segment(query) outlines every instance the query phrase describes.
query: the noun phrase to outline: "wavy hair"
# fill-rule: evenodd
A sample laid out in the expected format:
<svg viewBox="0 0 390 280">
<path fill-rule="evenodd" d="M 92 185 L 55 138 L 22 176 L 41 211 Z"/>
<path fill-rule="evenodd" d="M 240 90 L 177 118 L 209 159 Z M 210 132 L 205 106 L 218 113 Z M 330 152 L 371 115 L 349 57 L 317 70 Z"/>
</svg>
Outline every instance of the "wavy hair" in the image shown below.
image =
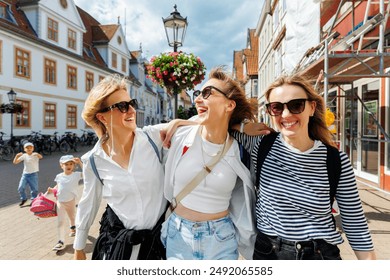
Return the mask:
<svg viewBox="0 0 390 280">
<path fill-rule="evenodd" d="M 96 115 L 99 111 L 108 106 L 106 103 L 107 98 L 112 94 L 117 91 L 122 89 L 127 91 L 127 79 L 117 74 L 106 76 L 106 77 L 97 84 L 90 92 L 85 102 L 84 107 L 82 114 L 82 117 L 86 123 L 94 129 L 98 135 L 107 135 L 107 130 L 103 123 L 99 121 Z"/>
<path fill-rule="evenodd" d="M 229 128 L 236 124 L 240 124 L 244 119 L 255 121 L 254 110 L 253 106 L 246 97 L 243 89 L 237 81 L 233 80 L 230 74 L 226 71 L 224 66 L 219 66 L 211 70 L 209 74 L 209 79 L 216 79 L 221 81 L 225 83 L 224 87 L 224 91 L 226 94 L 228 99 L 235 100 L 236 106 L 232 113 L 231 117 L 229 121 Z"/>
<path fill-rule="evenodd" d="M 316 106 L 314 114 L 309 120 L 308 129 L 309 137 L 313 140 L 319 140 L 325 144 L 330 145 L 336 147 L 331 133 L 326 125 L 325 118 L 325 104 L 324 100 L 317 92 L 314 87 L 311 83 L 309 77 L 303 75 L 298 73 L 288 76 L 281 76 L 276 80 L 266 89 L 265 93 L 265 97 L 269 102 L 269 97 L 273 89 L 285 85 L 285 84 L 297 86 L 303 89 L 305 92 L 309 101 L 313 101 L 316 102 Z"/>
</svg>

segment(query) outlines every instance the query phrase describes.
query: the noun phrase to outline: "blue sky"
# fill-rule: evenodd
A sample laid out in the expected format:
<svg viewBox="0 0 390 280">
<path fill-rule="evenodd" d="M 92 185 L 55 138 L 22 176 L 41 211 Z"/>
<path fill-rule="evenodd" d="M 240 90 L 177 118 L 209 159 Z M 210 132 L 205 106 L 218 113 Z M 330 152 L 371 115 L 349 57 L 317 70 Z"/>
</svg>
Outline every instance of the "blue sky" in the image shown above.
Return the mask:
<svg viewBox="0 0 390 280">
<path fill-rule="evenodd" d="M 247 28 L 256 28 L 264 0 L 141 0 L 102 0 L 98 1 L 84 0 L 74 0 L 75 4 L 97 19 L 101 24 L 110 24 L 117 23 L 119 17 L 122 25 L 126 32 L 126 39 L 130 50 L 138 50 L 141 42 L 144 55 L 149 59 L 154 55 L 173 50 L 168 45 L 161 17 L 167 17 L 173 10 L 174 3 L 183 17 L 187 17 L 188 27 L 183 47 L 178 49 L 184 52 L 192 52 L 203 60 L 208 70 L 219 65 L 227 65 L 231 72 L 233 59 L 233 51 L 244 49 L 246 45 Z"/>
</svg>

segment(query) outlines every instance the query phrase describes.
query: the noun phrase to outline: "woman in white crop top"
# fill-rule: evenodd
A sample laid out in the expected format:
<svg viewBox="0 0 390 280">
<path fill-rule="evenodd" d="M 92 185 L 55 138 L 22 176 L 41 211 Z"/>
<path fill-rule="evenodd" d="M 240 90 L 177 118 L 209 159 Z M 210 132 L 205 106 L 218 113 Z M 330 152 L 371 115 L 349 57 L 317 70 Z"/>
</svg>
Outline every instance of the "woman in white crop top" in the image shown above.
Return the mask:
<svg viewBox="0 0 390 280">
<path fill-rule="evenodd" d="M 220 67 L 212 70 L 207 81 L 201 91 L 195 91 L 194 95 L 198 116 L 197 122 L 201 125 L 182 127 L 178 129 L 172 139 L 170 148 L 165 167 L 164 195 L 170 201 L 178 195 L 195 176 L 201 172 L 207 172 L 202 181 L 187 195 L 180 201 L 169 218 L 163 225 L 161 239 L 167 250 L 167 259 L 238 259 L 239 252 L 246 258 L 252 258 L 255 237 L 254 216 L 254 190 L 249 171 L 240 160 L 240 153 L 238 145 L 235 139 L 229 149 L 210 172 L 206 171 L 211 158 L 221 155 L 222 151 L 229 142 L 229 129 L 240 124 L 245 119 L 253 120 L 253 111 L 240 85 L 236 82 Z"/>
</svg>

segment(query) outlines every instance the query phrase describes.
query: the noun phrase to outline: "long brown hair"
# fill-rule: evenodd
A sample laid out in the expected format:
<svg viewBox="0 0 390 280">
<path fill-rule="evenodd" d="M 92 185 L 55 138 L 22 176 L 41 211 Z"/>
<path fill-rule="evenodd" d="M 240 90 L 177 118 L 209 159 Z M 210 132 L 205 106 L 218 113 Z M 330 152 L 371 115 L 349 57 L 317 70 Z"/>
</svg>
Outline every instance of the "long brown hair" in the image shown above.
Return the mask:
<svg viewBox="0 0 390 280">
<path fill-rule="evenodd" d="M 233 112 L 229 121 L 229 127 L 230 129 L 233 125 L 241 123 L 245 119 L 255 121 L 254 110 L 253 106 L 246 97 L 243 89 L 237 81 L 233 80 L 231 76 L 230 76 L 222 65 L 211 70 L 209 75 L 209 79 L 215 79 L 225 82 L 224 89 L 228 99 L 235 100 L 236 106 Z"/>
<path fill-rule="evenodd" d="M 272 90 L 285 84 L 297 86 L 303 89 L 305 92 L 309 101 L 315 101 L 316 107 L 314 114 L 309 120 L 308 129 L 309 137 L 313 140 L 319 140 L 325 144 L 337 147 L 335 143 L 334 143 L 332 135 L 326 125 L 325 118 L 325 104 L 324 100 L 316 91 L 310 81 L 310 78 L 298 73 L 293 75 L 287 76 L 281 76 L 276 80 L 266 89 L 265 93 L 265 97 L 269 102 L 269 97 Z"/>
</svg>

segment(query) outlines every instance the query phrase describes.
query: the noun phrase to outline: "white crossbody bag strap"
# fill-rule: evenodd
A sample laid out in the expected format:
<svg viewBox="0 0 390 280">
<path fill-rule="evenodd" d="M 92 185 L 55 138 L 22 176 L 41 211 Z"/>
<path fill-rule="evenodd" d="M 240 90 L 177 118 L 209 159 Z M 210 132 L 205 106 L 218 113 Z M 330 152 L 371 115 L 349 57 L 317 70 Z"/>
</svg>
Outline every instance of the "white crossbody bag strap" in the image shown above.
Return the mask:
<svg viewBox="0 0 390 280">
<path fill-rule="evenodd" d="M 204 167 L 186 186 L 177 196 L 173 198 L 167 210 L 167 211 L 165 216 L 166 220 L 173 211 L 181 200 L 186 196 L 209 174 L 214 167 L 226 153 L 230 148 L 233 142 L 233 137 L 229 136 L 228 142 L 225 146 L 222 152 L 218 155 L 214 156 L 208 164 L 204 166 Z"/>
</svg>

